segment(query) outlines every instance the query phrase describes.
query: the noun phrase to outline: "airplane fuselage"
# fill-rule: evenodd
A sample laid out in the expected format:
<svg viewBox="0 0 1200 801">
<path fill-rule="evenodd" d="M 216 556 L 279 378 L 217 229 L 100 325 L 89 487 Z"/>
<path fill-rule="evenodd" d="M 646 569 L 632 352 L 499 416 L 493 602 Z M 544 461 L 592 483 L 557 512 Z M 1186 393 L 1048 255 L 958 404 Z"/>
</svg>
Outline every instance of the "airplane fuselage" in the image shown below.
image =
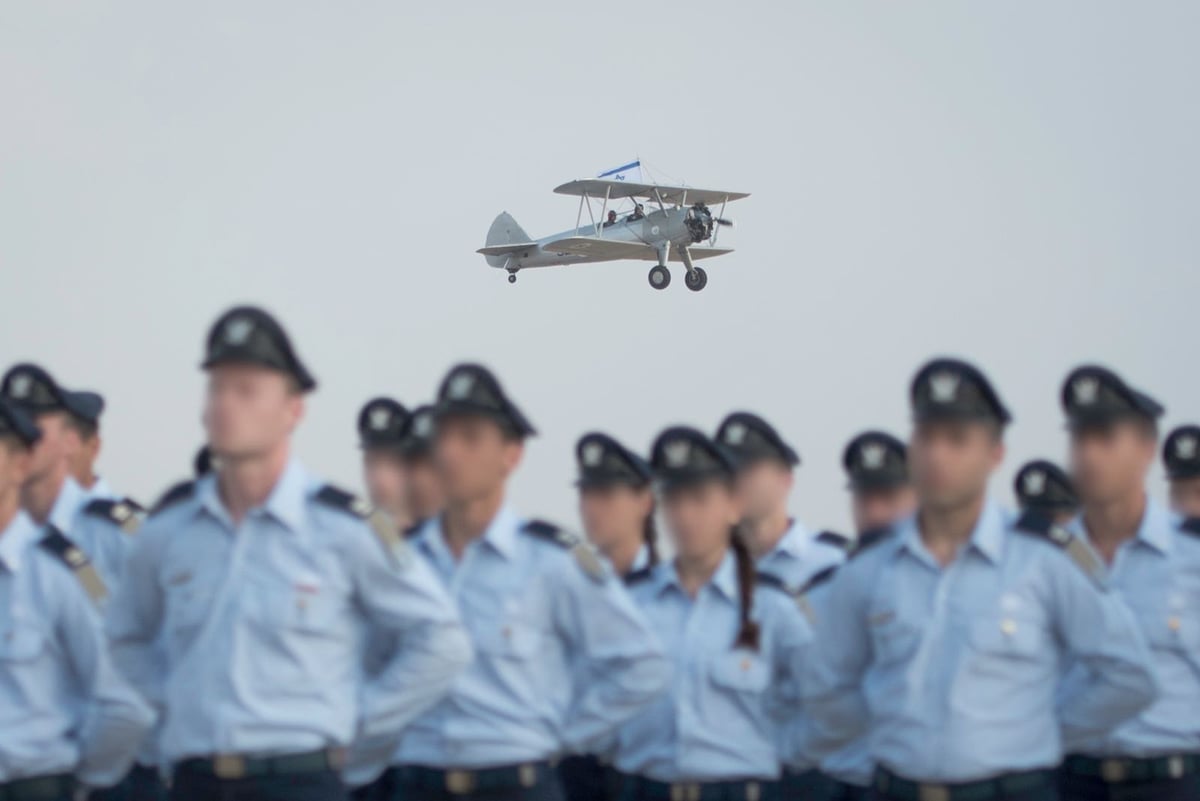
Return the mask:
<svg viewBox="0 0 1200 801">
<path fill-rule="evenodd" d="M 591 225 L 569 230 L 534 240 L 535 247 L 512 254 L 509 262 L 493 265 L 502 269 L 515 270 L 614 260 L 585 254 L 556 252 L 546 249 L 545 245 L 570 237 L 598 237 L 615 241 L 646 245 L 658 249 L 669 243 L 671 250 L 694 243 L 694 236 L 686 223 L 689 208 L 668 208 L 664 210 L 656 209 L 646 214 L 642 219 L 631 221 L 627 219 L 629 215 L 622 215 L 614 224 L 597 228 Z"/>
</svg>

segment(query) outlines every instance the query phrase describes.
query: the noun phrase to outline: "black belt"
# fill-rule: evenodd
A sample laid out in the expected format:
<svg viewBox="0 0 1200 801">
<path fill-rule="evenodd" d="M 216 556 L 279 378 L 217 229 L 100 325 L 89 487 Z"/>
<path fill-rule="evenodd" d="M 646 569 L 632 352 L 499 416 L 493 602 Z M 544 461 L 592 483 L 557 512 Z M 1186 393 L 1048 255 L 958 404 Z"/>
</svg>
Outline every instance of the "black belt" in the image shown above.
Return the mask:
<svg viewBox="0 0 1200 801">
<path fill-rule="evenodd" d="M 334 748 L 278 756 L 256 757 L 231 754 L 216 755 L 209 757 L 186 759 L 176 764 L 176 770 L 210 775 L 222 779 L 233 780 L 274 775 L 289 775 L 311 773 L 329 770 L 340 771 L 345 761 L 344 749 Z"/>
<path fill-rule="evenodd" d="M 414 765 L 400 766 L 394 769 L 400 783 L 413 788 L 444 792 L 454 795 L 467 795 L 479 792 L 535 787 L 552 776 L 553 770 L 549 762 L 542 761 L 478 769 L 447 769 Z"/>
<path fill-rule="evenodd" d="M 803 798 L 813 794 L 822 797 L 830 790 L 832 782 L 827 775 L 816 769 L 812 769 L 802 772 L 789 769 L 785 769 L 782 781 L 790 796 Z"/>
<path fill-rule="evenodd" d="M 989 801 L 1050 786 L 1054 783 L 1054 771 L 1042 770 L 1012 773 L 985 780 L 947 784 L 917 782 L 903 778 L 881 767 L 876 773 L 873 785 L 879 793 L 904 801 Z"/>
<path fill-rule="evenodd" d="M 1194 753 L 1148 758 L 1097 758 L 1075 755 L 1068 756 L 1064 761 L 1062 768 L 1067 773 L 1082 776 L 1100 778 L 1107 783 L 1119 784 L 1174 779 L 1200 773 L 1200 756 Z"/>
<path fill-rule="evenodd" d="M 0 801 L 49 801 L 72 796 L 76 787 L 76 783 L 71 773 L 14 780 L 0 784 Z"/>
<path fill-rule="evenodd" d="M 632 781 L 636 783 L 639 797 L 656 801 L 759 801 L 767 796 L 768 790 L 771 798 L 777 795 L 774 791 L 779 783 L 775 780 L 712 781 L 698 782 L 662 782 L 642 777 L 632 777 Z"/>
</svg>

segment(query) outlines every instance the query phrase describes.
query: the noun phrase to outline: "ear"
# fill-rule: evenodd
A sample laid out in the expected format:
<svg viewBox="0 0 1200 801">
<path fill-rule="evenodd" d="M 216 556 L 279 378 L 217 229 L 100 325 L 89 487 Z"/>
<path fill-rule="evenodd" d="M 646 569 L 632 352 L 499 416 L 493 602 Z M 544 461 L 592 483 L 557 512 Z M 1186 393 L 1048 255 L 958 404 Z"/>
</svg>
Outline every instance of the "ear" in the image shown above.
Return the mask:
<svg viewBox="0 0 1200 801">
<path fill-rule="evenodd" d="M 651 514 L 654 509 L 654 495 L 652 490 L 647 487 L 639 491 L 639 509 L 643 516 L 647 516 Z"/>
<path fill-rule="evenodd" d="M 993 470 L 999 467 L 1004 460 L 1006 455 L 1006 445 L 1003 439 L 997 438 L 993 446 L 991 464 Z"/>
<path fill-rule="evenodd" d="M 522 461 L 525 447 L 523 441 L 517 440 L 506 441 L 504 448 L 504 465 L 507 473 L 513 473 Z"/>
<path fill-rule="evenodd" d="M 290 419 L 289 428 L 292 432 L 296 429 L 305 417 L 306 409 L 306 400 L 303 394 L 296 393 L 289 396 L 287 406 Z"/>
</svg>

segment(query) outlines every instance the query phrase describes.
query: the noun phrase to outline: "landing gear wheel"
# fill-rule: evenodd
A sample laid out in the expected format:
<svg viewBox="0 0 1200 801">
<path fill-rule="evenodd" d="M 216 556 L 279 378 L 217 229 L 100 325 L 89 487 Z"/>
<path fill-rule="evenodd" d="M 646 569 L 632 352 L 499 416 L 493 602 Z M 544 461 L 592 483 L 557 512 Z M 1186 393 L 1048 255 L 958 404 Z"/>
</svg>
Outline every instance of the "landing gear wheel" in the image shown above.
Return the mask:
<svg viewBox="0 0 1200 801">
<path fill-rule="evenodd" d="M 666 267 L 660 265 L 654 267 L 650 270 L 648 278 L 651 286 L 657 290 L 662 290 L 669 286 L 671 279 L 671 275 Z"/>
<path fill-rule="evenodd" d="M 690 272 L 685 275 L 685 284 L 689 290 L 696 292 L 703 290 L 707 284 L 707 275 L 704 269 L 696 267 L 693 272 Z"/>
<path fill-rule="evenodd" d="M 511 284 L 515 284 L 517 280 L 517 277 L 515 273 L 509 273 L 507 281 Z"/>
</svg>

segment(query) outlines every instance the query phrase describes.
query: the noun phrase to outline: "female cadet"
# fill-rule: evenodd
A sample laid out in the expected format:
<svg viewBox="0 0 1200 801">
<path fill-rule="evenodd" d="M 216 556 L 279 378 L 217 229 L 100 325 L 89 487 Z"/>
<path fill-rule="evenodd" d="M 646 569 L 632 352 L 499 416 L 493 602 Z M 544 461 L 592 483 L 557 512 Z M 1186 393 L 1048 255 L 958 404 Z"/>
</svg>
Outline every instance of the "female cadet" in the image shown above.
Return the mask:
<svg viewBox="0 0 1200 801">
<path fill-rule="evenodd" d="M 812 640 L 811 631 L 790 595 L 756 579 L 752 556 L 734 532 L 741 513 L 733 487 L 734 457 L 695 428 L 670 428 L 654 442 L 651 463 L 663 494 L 665 517 L 677 558 L 633 576 L 629 589 L 673 658 L 675 675 L 670 689 L 619 730 L 615 765 L 626 777 L 621 797 L 627 801 L 769 801 L 780 797 L 777 726 L 797 718 L 798 676 Z"/>
<path fill-rule="evenodd" d="M 608 435 L 593 431 L 581 437 L 576 445 L 580 513 L 587 538 L 611 564 L 618 575 L 627 576 L 657 564 L 656 531 L 654 520 L 655 504 L 651 484 L 653 476 L 649 463 Z M 604 801 L 618 795 L 620 779 L 605 758 L 592 754 L 567 756 L 558 764 L 558 772 L 568 801 Z"/>
</svg>

